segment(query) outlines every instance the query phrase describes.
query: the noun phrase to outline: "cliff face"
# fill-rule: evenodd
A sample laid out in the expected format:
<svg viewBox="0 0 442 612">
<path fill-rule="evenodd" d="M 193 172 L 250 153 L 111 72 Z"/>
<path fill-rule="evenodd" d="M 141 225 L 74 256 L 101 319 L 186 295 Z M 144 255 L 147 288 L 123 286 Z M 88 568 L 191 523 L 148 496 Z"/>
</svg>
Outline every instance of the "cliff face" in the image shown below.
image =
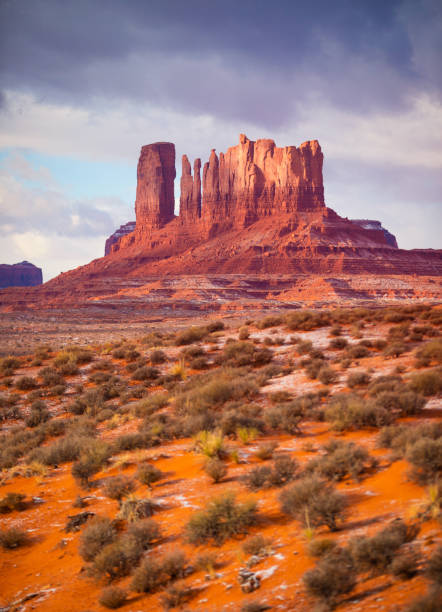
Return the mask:
<svg viewBox="0 0 442 612">
<path fill-rule="evenodd" d="M 174 180 L 176 175 L 175 166 L 175 147 L 173 143 L 159 142 L 142 147 L 137 170 L 137 187 L 135 208 L 137 223 L 137 230 L 149 234 L 154 230 L 162 227 L 174 218 Z"/>
<path fill-rule="evenodd" d="M 136 222 L 132 221 L 120 226 L 105 242 L 105 256 L 109 254 L 112 250 L 113 245 L 117 244 L 122 237 L 133 232 L 135 230 Z"/>
<path fill-rule="evenodd" d="M 41 285 L 42 283 L 42 270 L 34 265 L 26 261 L 25 261 L 12 265 L 0 264 L 0 288 L 13 287 L 25 287 Z"/>
</svg>

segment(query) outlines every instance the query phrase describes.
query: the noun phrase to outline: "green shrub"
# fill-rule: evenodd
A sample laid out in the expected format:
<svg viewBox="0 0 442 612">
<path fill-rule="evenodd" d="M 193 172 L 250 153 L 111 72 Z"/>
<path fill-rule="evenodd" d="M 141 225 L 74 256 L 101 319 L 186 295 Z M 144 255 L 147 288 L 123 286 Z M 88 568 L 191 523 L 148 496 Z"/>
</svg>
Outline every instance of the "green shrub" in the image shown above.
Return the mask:
<svg viewBox="0 0 442 612">
<path fill-rule="evenodd" d="M 300 521 L 307 527 L 325 525 L 332 531 L 337 530 L 337 522 L 343 515 L 346 505 L 346 500 L 344 496 L 333 488 L 330 484 L 314 477 L 306 477 L 282 491 L 279 497 L 282 512 Z"/>
<path fill-rule="evenodd" d="M 99 603 L 103 606 L 110 609 L 116 609 L 122 607 L 126 603 L 127 599 L 127 592 L 123 589 L 114 586 L 110 586 L 103 589 L 100 595 L 99 599 Z"/>
<path fill-rule="evenodd" d="M 256 502 L 252 501 L 241 503 L 236 502 L 234 494 L 230 493 L 225 493 L 219 497 L 212 499 L 207 505 L 205 509 L 194 514 L 190 519 L 186 527 L 186 532 L 188 540 L 193 544 L 200 544 L 212 541 L 218 545 L 222 544 L 225 540 L 240 534 L 247 533 L 247 529 L 256 522 L 257 516 Z"/>
<path fill-rule="evenodd" d="M 219 483 L 226 475 L 228 470 L 224 462 L 217 457 L 213 457 L 206 462 L 204 469 L 207 474 L 212 480 L 215 483 Z"/>
<path fill-rule="evenodd" d="M 321 558 L 315 567 L 304 574 L 303 580 L 307 590 L 310 594 L 325 602 L 331 608 L 335 607 L 339 596 L 346 594 L 352 591 L 357 583 L 357 576 L 354 564 L 351 557 L 346 550 L 337 548 L 332 550 L 330 553 Z"/>
</svg>

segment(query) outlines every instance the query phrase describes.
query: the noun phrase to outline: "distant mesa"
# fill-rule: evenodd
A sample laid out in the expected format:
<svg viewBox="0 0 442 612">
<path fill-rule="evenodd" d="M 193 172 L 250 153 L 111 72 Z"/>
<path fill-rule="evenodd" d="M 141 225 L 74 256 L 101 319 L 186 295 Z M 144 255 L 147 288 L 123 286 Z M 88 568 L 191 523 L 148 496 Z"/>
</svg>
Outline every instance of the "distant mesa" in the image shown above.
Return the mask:
<svg viewBox="0 0 442 612">
<path fill-rule="evenodd" d="M 43 281 L 42 278 L 42 270 L 34 265 L 27 261 L 24 261 L 19 263 L 10 265 L 6 264 L 0 264 L 0 288 L 15 287 L 25 287 L 41 285 Z"/>
</svg>

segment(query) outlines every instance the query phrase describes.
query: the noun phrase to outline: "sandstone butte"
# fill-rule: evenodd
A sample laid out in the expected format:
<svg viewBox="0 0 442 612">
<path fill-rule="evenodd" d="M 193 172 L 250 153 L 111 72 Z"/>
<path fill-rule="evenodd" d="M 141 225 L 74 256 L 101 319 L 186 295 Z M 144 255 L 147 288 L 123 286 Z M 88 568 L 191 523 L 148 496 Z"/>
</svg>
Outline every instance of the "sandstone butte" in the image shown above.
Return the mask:
<svg viewBox="0 0 442 612">
<path fill-rule="evenodd" d="M 179 215 L 174 215 L 175 147 L 173 143 L 157 142 L 142 147 L 137 170 L 137 185 L 135 206 L 136 222 L 124 225 L 108 240 L 105 257 L 57 277 L 40 288 L 18 292 L 0 292 L 0 308 L 41 306 L 42 301 L 53 304 L 81 295 L 86 300 L 159 279 L 192 275 L 262 275 L 269 279 L 284 276 L 315 275 L 320 277 L 346 275 L 436 277 L 433 297 L 440 297 L 440 278 L 442 274 L 442 250 L 405 250 L 397 248 L 396 239 L 376 221 L 362 220 L 352 221 L 339 215 L 325 205 L 323 178 L 323 154 L 317 140 L 308 141 L 298 146 L 276 147 L 274 140 L 261 139 L 254 142 L 242 134 L 237 145 L 218 155 L 212 150 L 208 161 L 202 166 L 200 158 L 195 160 L 192 168 L 188 157 L 183 155 Z"/>
</svg>

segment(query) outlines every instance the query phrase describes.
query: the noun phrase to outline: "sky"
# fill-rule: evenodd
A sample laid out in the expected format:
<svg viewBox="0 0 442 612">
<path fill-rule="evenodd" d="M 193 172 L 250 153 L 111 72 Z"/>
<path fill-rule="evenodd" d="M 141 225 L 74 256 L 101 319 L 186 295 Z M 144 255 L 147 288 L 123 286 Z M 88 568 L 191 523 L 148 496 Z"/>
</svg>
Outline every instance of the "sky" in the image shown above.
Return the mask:
<svg viewBox="0 0 442 612">
<path fill-rule="evenodd" d="M 397 237 L 400 248 L 442 248 L 442 4 L 441 0 L 236 0 L 0 0 L 0 263 L 15 263 L 26 259 L 43 269 L 44 280 L 103 255 L 105 238 L 121 224 L 135 219 L 136 166 L 141 146 L 156 141 L 174 141 L 177 152 L 177 178 L 174 191 L 178 200 L 181 154 L 206 161 L 213 147 L 219 152 L 237 143 L 240 132 L 252 139 L 273 138 L 278 146 L 298 145 L 307 140 L 318 139 L 324 153 L 324 179 L 326 203 L 344 217 L 378 219 Z"/>
</svg>

